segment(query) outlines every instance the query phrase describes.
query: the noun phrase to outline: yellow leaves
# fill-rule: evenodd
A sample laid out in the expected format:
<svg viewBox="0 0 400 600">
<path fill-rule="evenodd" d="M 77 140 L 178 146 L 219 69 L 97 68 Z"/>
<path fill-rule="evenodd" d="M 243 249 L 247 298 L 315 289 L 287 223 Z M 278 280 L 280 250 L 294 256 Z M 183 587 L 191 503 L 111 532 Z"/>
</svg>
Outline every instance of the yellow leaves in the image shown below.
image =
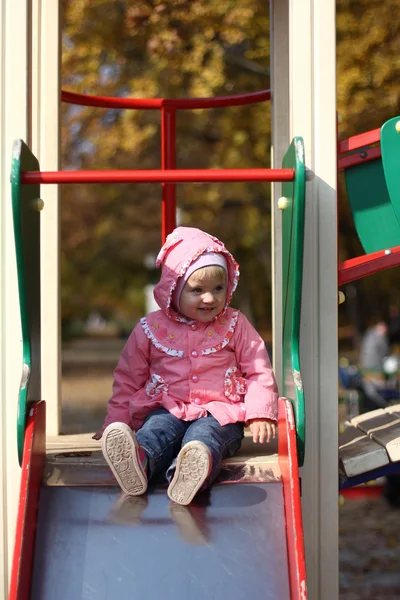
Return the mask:
<svg viewBox="0 0 400 600">
<path fill-rule="evenodd" d="M 220 190 L 215 187 L 209 189 L 207 198 L 209 203 L 212 204 L 216 204 L 220 202 L 221 197 Z"/>
<path fill-rule="evenodd" d="M 240 6 L 229 11 L 225 18 L 224 23 L 225 26 L 221 32 L 221 36 L 224 42 L 228 44 L 239 44 L 247 38 L 248 30 L 247 32 L 246 24 L 251 20 L 254 15 L 254 11 L 250 8 L 240 7 Z"/>
<path fill-rule="evenodd" d="M 380 126 L 388 118 L 398 112 L 399 93 L 397 93 L 400 74 L 400 63 L 398 51 L 400 39 L 398 28 L 400 17 L 400 4 L 375 0 L 362 0 L 349 2 L 345 0 L 337 0 L 337 92 L 338 111 L 342 118 L 340 126 L 340 135 L 344 137 Z"/>
<path fill-rule="evenodd" d="M 78 24 L 82 22 L 87 4 L 87 0 L 71 0 L 67 5 L 66 15 L 69 22 Z"/>
<path fill-rule="evenodd" d="M 203 33 L 205 41 L 211 41 L 215 36 L 216 32 L 214 27 L 209 26 L 205 28 Z"/>
<path fill-rule="evenodd" d="M 261 64 L 265 64 L 265 68 L 269 70 L 269 63 L 270 49 L 269 40 L 267 36 L 258 38 L 252 49 L 246 50 L 245 55 L 247 59 L 252 60 L 256 60 L 261 62 Z M 268 32 L 269 24 L 267 18 L 264 21 L 263 30 Z"/>
<path fill-rule="evenodd" d="M 227 44 L 233 45 L 235 44 L 239 44 L 244 41 L 245 37 L 245 36 L 244 32 L 234 28 L 227 28 L 222 32 L 221 39 Z"/>
<path fill-rule="evenodd" d="M 241 130 L 234 132 L 233 140 L 236 146 L 240 146 L 244 144 L 248 139 L 248 133 L 245 131 L 239 131 Z"/>
<path fill-rule="evenodd" d="M 226 18 L 226 23 L 231 26 L 235 25 L 239 27 L 249 21 L 254 15 L 254 9 L 242 7 L 238 6 L 237 8 L 233 8 L 228 14 Z"/>
<path fill-rule="evenodd" d="M 374 86 L 379 87 L 383 85 L 387 79 L 389 79 L 392 74 L 393 70 L 393 65 L 389 62 L 385 62 L 378 60 L 378 64 L 375 63 L 376 69 L 374 69 L 374 73 L 372 75 Z"/>
<path fill-rule="evenodd" d="M 152 139 L 157 131 L 157 127 L 153 124 L 148 124 L 140 127 L 132 118 L 126 117 L 124 120 L 124 134 L 121 143 L 121 150 L 125 152 L 132 152 L 136 148 L 140 148 L 147 141 Z"/>
<path fill-rule="evenodd" d="M 102 95 L 140 97 L 206 97 L 255 91 L 266 88 L 269 51 L 268 28 L 268 3 L 260 0 L 175 0 L 170 2 L 158 0 L 71 0 L 67 5 L 64 23 L 63 74 L 65 87 L 71 90 Z M 63 228 L 64 246 L 63 265 L 76 260 L 76 271 L 64 271 L 63 289 L 70 289 L 71 280 L 78 279 L 80 269 L 93 274 L 88 290 L 96 293 L 91 297 L 120 310 L 130 310 L 130 303 L 138 305 L 138 297 L 131 296 L 132 289 L 143 284 L 146 274 L 139 274 L 146 253 L 156 252 L 159 242 L 161 186 L 146 185 L 66 187 L 63 191 Z M 160 159 L 160 114 L 156 111 L 119 111 L 63 106 L 63 152 L 64 168 L 158 168 Z M 178 111 L 177 116 L 177 166 L 184 168 L 250 167 L 268 164 L 269 146 L 269 105 L 228 109 L 210 111 Z M 221 224 L 233 253 L 244 237 L 249 248 L 259 236 L 267 236 L 268 185 L 235 183 L 229 184 L 177 186 L 178 204 L 181 208 L 183 222 L 214 230 Z M 265 201 L 261 205 L 255 201 L 265 190 Z M 80 302 L 90 304 L 91 299 L 80 298 Z M 102 256 L 101 267 L 96 261 Z M 111 269 L 103 268 L 107 261 Z"/>
</svg>

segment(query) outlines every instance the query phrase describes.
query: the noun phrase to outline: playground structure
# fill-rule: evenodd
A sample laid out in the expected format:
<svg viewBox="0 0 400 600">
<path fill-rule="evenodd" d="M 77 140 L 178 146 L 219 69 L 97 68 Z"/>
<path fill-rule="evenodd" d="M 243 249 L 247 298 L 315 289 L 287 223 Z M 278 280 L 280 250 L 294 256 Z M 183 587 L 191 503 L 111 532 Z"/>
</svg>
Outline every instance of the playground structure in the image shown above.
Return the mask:
<svg viewBox="0 0 400 600">
<path fill-rule="evenodd" d="M 366 255 L 347 260 L 340 264 L 338 282 L 340 286 L 349 282 L 395 266 L 400 265 L 400 212 L 397 178 L 398 166 L 396 157 L 400 147 L 400 121 L 398 117 L 394 117 L 384 124 L 381 128 L 355 136 L 338 144 L 338 168 L 344 170 L 348 197 L 357 233 Z"/>
<path fill-rule="evenodd" d="M 345 261 L 339 265 L 339 285 L 400 265 L 400 218 L 399 187 L 397 183 L 398 161 L 400 146 L 400 117 L 393 117 L 380 128 L 342 141 L 338 145 L 338 168 L 344 170 L 345 174 L 347 193 L 358 237 L 366 254 Z M 339 438 L 340 489 L 344 489 L 400 471 L 400 454 L 398 450 L 400 434 L 399 420 L 400 412 L 400 405 L 396 404 L 385 408 L 379 408 L 352 418 Z"/>
<path fill-rule="evenodd" d="M 337 421 L 337 354 L 334 343 L 337 333 L 336 324 L 337 297 L 336 234 L 330 226 L 336 215 L 335 185 L 336 180 L 335 141 L 336 132 L 334 104 L 334 3 L 310 2 L 306 11 L 304 3 L 291 3 L 289 13 L 289 3 L 274 3 L 271 8 L 273 59 L 273 81 L 274 165 L 280 164 L 289 141 L 298 132 L 305 138 L 306 161 L 309 171 L 307 190 L 307 207 L 305 229 L 303 302 L 300 322 L 299 290 L 281 294 L 290 279 L 285 261 L 289 255 L 281 243 L 281 222 L 279 210 L 276 205 L 274 230 L 275 258 L 275 369 L 279 375 L 282 371 L 282 363 L 287 366 L 287 358 L 279 352 L 283 318 L 288 319 L 289 313 L 281 309 L 287 302 L 281 298 L 297 298 L 289 325 L 290 332 L 295 334 L 297 340 L 284 344 L 287 350 L 298 344 L 300 323 L 303 330 L 301 338 L 302 351 L 302 375 L 294 362 L 290 365 L 291 388 L 282 388 L 286 384 L 281 377 L 281 390 L 294 401 L 299 391 L 305 390 L 306 408 L 309 414 L 306 452 L 302 477 L 303 487 L 303 511 L 308 559 L 308 578 L 311 598 L 337 598 L 337 574 L 331 565 L 337 555 L 337 486 L 334 482 L 335 474 L 337 482 L 337 433 L 334 426 Z M 16 282 L 14 277 L 5 290 L 4 281 L 2 286 L 5 302 L 3 327 L 7 324 L 6 332 L 7 354 L 3 359 L 3 371 L 7 376 L 3 399 L 5 440 L 2 450 L 6 471 L 3 475 L 3 482 L 8 477 L 7 497 L 10 505 L 15 484 L 11 479 L 15 457 L 12 444 L 15 440 L 13 421 L 16 412 L 9 399 L 18 388 L 21 370 L 6 368 L 15 362 L 20 365 L 20 345 L 14 341 L 18 336 L 15 330 L 15 311 L 19 304 L 16 300 Z M 43 119 L 39 125 L 43 130 L 37 138 L 37 131 L 32 133 L 31 123 L 34 119 L 34 112 L 28 112 L 26 122 L 12 118 L 7 122 L 2 142 L 5 151 L 10 138 L 25 138 L 31 148 L 38 147 L 37 140 L 41 140 L 39 156 L 41 164 L 47 168 L 55 166 L 43 161 L 43 155 L 49 154 L 50 139 L 58 138 L 54 132 L 47 138 L 44 131 L 49 128 L 49 123 Z M 26 49 L 39 30 L 46 39 L 47 27 L 36 28 L 32 39 L 28 33 L 29 28 L 37 26 L 35 18 L 39 18 L 41 26 L 46 19 L 53 18 L 53 29 L 58 16 L 55 7 L 43 1 L 41 15 L 34 14 L 33 25 L 27 12 L 20 13 L 14 22 L 11 9 L 7 16 L 7 35 L 3 43 L 12 50 L 11 34 L 14 26 L 25 24 Z M 24 427 L 25 447 L 30 458 L 25 466 L 33 466 L 31 459 L 38 460 L 36 473 L 42 469 L 44 435 L 35 438 L 33 423 L 41 423 L 43 409 L 40 404 L 32 411 L 26 432 Z M 23 87 L 27 92 L 20 102 L 12 103 L 21 93 L 21 83 L 30 66 L 22 60 L 12 78 L 10 72 L 11 66 L 8 62 L 5 67 L 8 82 L 6 107 L 13 105 L 14 112 L 28 105 L 28 89 Z M 294 432 L 289 413 L 281 410 L 281 426 L 280 445 L 285 443 L 285 433 Z M 301 436 L 301 421 L 305 416 L 297 411 L 299 406 L 295 401 L 299 457 L 303 460 L 304 440 Z M 178 180 L 186 174 L 166 169 L 157 177 L 168 185 Z M 34 190 L 38 184 L 37 175 L 23 176 L 18 183 L 22 183 L 22 198 L 28 189 Z M 34 505 L 28 502 L 25 506 L 26 525 L 32 539 Z M 4 231 L 10 231 L 11 217 L 9 206 L 5 202 L 3 209 Z M 13 262 L 9 233 L 4 243 L 9 251 L 6 256 L 6 264 L 11 270 Z M 39 171 L 32 154 L 28 152 L 28 165 L 22 171 Z M 34 371 L 38 374 L 39 354 L 34 351 L 31 358 L 37 360 L 36 367 L 32 363 L 31 382 L 34 391 Z M 42 284 L 42 297 L 47 304 L 53 293 L 43 294 L 43 289 L 47 291 L 45 266 Z M 281 447 L 281 468 L 283 482 L 285 477 L 285 446 Z M 290 194 L 285 189 L 281 192 L 275 183 L 275 200 L 282 195 L 289 200 Z M 17 554 L 17 563 L 29 537 L 19 536 L 21 553 Z M 60 89 L 53 89 L 53 108 L 59 104 Z M 288 186 L 293 181 L 294 171 L 281 175 Z M 323 240 L 329 251 L 325 256 L 317 251 Z M 283 223 L 289 214 L 288 206 L 281 202 L 280 207 L 283 211 Z M 3 566 L 4 590 L 7 586 L 7 559 Z M 42 352 L 42 363 L 47 367 L 41 371 L 44 380 L 49 365 Z M 263 173 L 251 173 L 263 180 L 269 180 L 265 169 Z M 43 223 L 45 227 L 48 198 L 43 194 L 45 205 Z M 37 475 L 30 483 L 37 492 L 39 481 Z M 43 88 L 43 95 L 46 88 L 46 77 L 37 80 Z M 33 450 L 39 448 L 40 452 L 30 452 L 29 435 L 32 435 Z M 292 595 L 297 588 L 305 595 L 304 586 L 296 588 L 291 580 Z M 297 480 L 296 473 L 292 472 L 287 480 L 293 483 Z M 188 179 L 197 181 L 196 177 L 202 177 L 201 173 L 192 173 Z M 10 539 L 3 555 L 10 557 Z M 317 358 L 322 351 L 326 360 L 323 365 Z M 32 106 L 41 106 L 38 93 Z M 40 47 L 43 62 L 46 47 L 44 43 Z M 43 396 L 34 394 L 27 400 L 38 400 Z M 18 530 L 21 535 L 23 520 L 19 517 Z M 7 523 L 12 524 L 15 510 L 11 512 Z M 289 31 L 289 45 L 281 41 L 286 40 L 285 31 Z M 24 410 L 20 410 L 20 422 L 25 420 Z M 325 59 L 323 71 L 319 63 L 323 55 Z M 9 192 L 4 188 L 3 198 L 9 198 Z M 11 524 L 8 529 L 9 538 L 13 539 Z M 13 589 L 17 590 L 22 579 L 18 579 Z M 53 179 L 53 184 L 62 179 L 59 175 Z M 271 180 L 280 179 L 276 171 Z M 13 52 L 8 52 L 6 57 L 9 62 Z M 53 38 L 53 50 L 59 48 Z M 301 575 L 298 567 L 295 571 L 297 578 Z M 33 254 L 29 258 L 38 260 L 38 256 Z M 26 474 L 29 469 L 23 469 L 24 476 L 30 478 Z M 323 162 L 320 154 L 325 149 Z M 10 150 L 6 150 L 5 155 L 10 157 Z M 327 428 L 326 423 L 331 423 L 333 428 Z M 293 379 L 293 366 L 297 374 Z M 323 519 L 324 514 L 329 515 L 329 519 Z M 41 208 L 37 202 L 34 209 Z M 202 181 L 208 181 L 205 174 Z M 284 527 L 281 520 L 281 534 Z M 296 536 L 301 530 L 295 529 Z M 46 251 L 41 255 L 47 257 Z M 289 570 L 292 563 L 289 559 Z M 308 40 L 305 44 L 303 36 Z M 289 86 L 289 71 L 291 78 Z"/>
<path fill-rule="evenodd" d="M 292 403 L 282 397 L 279 402 L 279 457 L 269 455 L 253 457 L 251 452 L 237 456 L 225 466 L 230 476 L 221 476 L 219 483 L 231 483 L 230 503 L 234 509 L 230 515 L 229 505 L 213 517 L 213 509 L 225 507 L 220 502 L 221 489 L 218 485 L 211 491 L 210 507 L 203 511 L 203 520 L 211 531 L 212 540 L 199 556 L 206 570 L 211 570 L 215 554 L 225 550 L 226 527 L 221 527 L 222 539 L 214 522 L 227 521 L 232 539 L 241 538 L 241 521 L 246 520 L 253 504 L 250 493 L 265 492 L 265 501 L 255 502 L 265 529 L 270 521 L 275 526 L 264 533 L 267 539 L 264 569 L 259 562 L 263 554 L 255 556 L 244 542 L 237 558 L 248 575 L 230 576 L 217 593 L 215 587 L 224 567 L 224 559 L 216 573 L 216 583 L 210 578 L 201 589 L 191 583 L 193 572 L 198 577 L 202 569 L 190 564 L 178 575 L 170 592 L 165 591 L 162 578 L 144 577 L 137 592 L 141 598 L 151 598 L 162 593 L 165 598 L 185 597 L 224 596 L 231 585 L 231 597 L 241 597 L 247 593 L 258 594 L 269 585 L 271 597 L 303 599 L 307 598 L 297 455 L 303 463 L 305 443 L 304 397 L 300 386 L 299 334 L 303 252 L 305 190 L 304 146 L 301 138 L 294 138 L 284 157 L 282 169 L 189 170 L 167 169 L 148 171 L 94 171 L 42 172 L 36 159 L 24 142 L 16 141 L 14 145 L 11 181 L 23 347 L 23 370 L 18 407 L 17 437 L 22 476 L 16 540 L 10 586 L 10 600 L 65 598 L 77 598 L 78 590 L 89 585 L 95 594 L 101 593 L 96 584 L 105 573 L 111 597 L 118 582 L 122 594 L 129 598 L 131 578 L 123 575 L 119 561 L 130 552 L 114 551 L 118 563 L 110 568 L 109 541 L 116 537 L 129 545 L 139 544 L 143 564 L 138 560 L 129 567 L 138 577 L 153 560 L 160 565 L 168 548 L 151 538 L 151 544 L 139 540 L 136 527 L 123 537 L 103 508 L 95 517 L 104 525 L 100 545 L 105 548 L 101 559 L 94 561 L 90 542 L 92 506 L 104 496 L 102 488 L 115 484 L 101 458 L 98 446 L 82 464 L 80 448 L 68 453 L 68 466 L 61 455 L 61 464 L 46 458 L 45 402 L 35 400 L 41 397 L 40 332 L 40 213 L 44 206 L 40 192 L 40 183 L 158 182 L 164 184 L 162 211 L 162 244 L 175 227 L 175 182 L 232 181 L 285 181 L 279 206 L 283 213 L 283 267 L 284 281 L 282 300 L 284 320 L 283 332 L 285 368 L 282 391 L 287 391 Z M 203 107 L 203 100 L 159 101 L 157 107 L 162 110 L 163 163 L 174 163 L 175 147 L 174 110 Z M 205 102 L 209 107 L 266 100 L 269 93 L 210 99 Z M 165 545 L 165 533 L 169 531 L 167 546 L 173 546 L 180 565 L 187 555 L 187 544 L 177 543 L 171 528 L 155 527 Z M 76 569 L 76 555 L 85 547 L 81 574 L 55 584 L 61 565 Z M 154 515 L 165 519 L 169 502 L 164 493 L 158 503 L 150 493 L 149 502 Z M 77 513 L 89 511 L 88 521 L 77 527 L 75 514 L 69 515 L 70 502 L 75 503 Z M 75 101 L 113 106 L 115 101 L 80 96 Z M 151 100 L 129 100 L 127 108 L 153 104 Z M 107 491 L 117 505 L 119 493 Z M 145 517 L 141 523 L 147 529 L 153 522 Z M 169 114 L 169 126 L 165 127 L 165 103 Z M 78 488 L 76 500 L 69 487 Z M 178 564 L 172 561 L 170 571 L 176 570 Z"/>
</svg>

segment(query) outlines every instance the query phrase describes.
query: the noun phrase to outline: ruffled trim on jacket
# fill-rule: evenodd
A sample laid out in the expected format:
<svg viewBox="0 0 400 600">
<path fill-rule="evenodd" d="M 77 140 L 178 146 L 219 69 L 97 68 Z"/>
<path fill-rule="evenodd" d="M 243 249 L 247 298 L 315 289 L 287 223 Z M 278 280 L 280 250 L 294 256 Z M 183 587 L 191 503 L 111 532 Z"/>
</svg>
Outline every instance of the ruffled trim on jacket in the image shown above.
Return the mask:
<svg viewBox="0 0 400 600">
<path fill-rule="evenodd" d="M 218 351 L 224 348 L 229 342 L 233 335 L 238 319 L 239 311 L 233 311 L 229 328 L 223 340 L 219 343 L 214 346 L 207 348 L 202 350 L 202 355 L 208 355 Z"/>
<path fill-rule="evenodd" d="M 184 350 L 179 350 L 169 345 L 169 339 L 173 343 L 181 338 L 176 329 L 177 325 L 172 325 L 165 315 L 159 310 L 158 318 L 155 313 L 148 314 L 149 322 L 145 316 L 139 321 L 146 336 L 157 349 L 170 356 L 183 358 L 185 354 Z M 217 336 L 216 343 L 211 346 L 204 347 L 204 342 L 200 346 L 199 351 L 204 356 L 220 351 L 228 344 L 232 337 L 238 321 L 239 311 L 231 309 L 229 309 L 229 318 L 219 316 L 208 324 L 213 331 L 208 334 L 212 337 Z M 220 325 L 218 330 L 215 323 Z M 152 329 L 156 330 L 153 333 Z"/>
<path fill-rule="evenodd" d="M 153 345 L 158 349 L 167 354 L 171 356 L 182 358 L 184 355 L 184 350 L 178 350 L 165 346 L 159 342 L 150 329 L 148 325 L 147 321 L 144 316 L 140 321 L 142 327 L 146 335 L 150 340 Z"/>
</svg>

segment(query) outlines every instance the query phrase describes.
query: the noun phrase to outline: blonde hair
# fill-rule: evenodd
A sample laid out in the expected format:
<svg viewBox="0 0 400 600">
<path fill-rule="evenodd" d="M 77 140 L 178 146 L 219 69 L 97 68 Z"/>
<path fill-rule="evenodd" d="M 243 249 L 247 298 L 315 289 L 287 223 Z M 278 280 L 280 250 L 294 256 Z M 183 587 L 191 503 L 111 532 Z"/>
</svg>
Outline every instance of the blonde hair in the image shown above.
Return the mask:
<svg viewBox="0 0 400 600">
<path fill-rule="evenodd" d="M 226 270 L 222 267 L 218 265 L 207 265 L 209 266 L 202 267 L 192 273 L 188 279 L 188 282 L 193 276 L 199 281 L 203 281 L 209 278 L 215 278 L 221 281 L 226 281 L 227 275 Z"/>
</svg>

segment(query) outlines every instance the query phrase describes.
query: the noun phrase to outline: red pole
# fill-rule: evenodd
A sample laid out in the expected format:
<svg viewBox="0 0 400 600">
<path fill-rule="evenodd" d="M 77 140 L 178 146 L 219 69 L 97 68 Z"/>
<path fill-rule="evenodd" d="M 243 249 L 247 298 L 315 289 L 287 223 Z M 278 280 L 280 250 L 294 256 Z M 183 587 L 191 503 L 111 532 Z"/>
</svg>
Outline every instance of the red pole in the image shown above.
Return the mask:
<svg viewBox="0 0 400 600">
<path fill-rule="evenodd" d="M 176 169 L 176 113 L 175 108 L 171 108 L 161 107 L 161 114 L 162 147 L 161 162 L 161 168 L 164 170 L 172 170 Z M 162 183 L 162 244 L 164 243 L 167 236 L 176 226 L 176 183 Z"/>
<path fill-rule="evenodd" d="M 294 180 L 294 170 L 289 168 L 279 169 L 202 169 L 140 170 L 92 170 L 70 171 L 55 171 L 51 172 L 41 171 L 21 172 L 21 184 L 61 184 L 66 183 L 70 184 L 95 183 L 101 184 L 108 183 L 165 183 L 169 184 L 182 183 L 204 183 L 258 181 L 263 182 L 285 182 Z"/>
</svg>

